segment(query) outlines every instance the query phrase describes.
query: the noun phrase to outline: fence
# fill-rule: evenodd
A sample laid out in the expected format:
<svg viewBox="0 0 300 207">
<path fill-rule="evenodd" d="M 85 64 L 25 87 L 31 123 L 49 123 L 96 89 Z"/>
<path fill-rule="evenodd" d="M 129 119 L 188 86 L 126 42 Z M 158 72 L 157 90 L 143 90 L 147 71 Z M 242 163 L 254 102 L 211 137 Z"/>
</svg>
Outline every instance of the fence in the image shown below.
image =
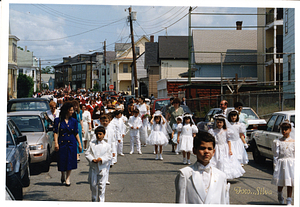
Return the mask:
<svg viewBox="0 0 300 207">
<path fill-rule="evenodd" d="M 246 107 L 252 107 L 261 118 L 268 119 L 271 114 L 276 111 L 291 110 L 295 110 L 295 98 L 290 99 L 284 99 L 289 95 L 295 97 L 295 93 L 265 91 L 263 92 L 247 92 L 236 94 L 228 94 L 213 96 L 200 97 L 191 99 L 187 99 L 187 104 L 194 113 L 196 117 L 204 117 L 208 111 L 212 108 L 219 108 L 219 104 L 221 100 L 228 100 L 228 107 L 233 107 L 234 103 L 238 101 L 242 103 Z"/>
</svg>

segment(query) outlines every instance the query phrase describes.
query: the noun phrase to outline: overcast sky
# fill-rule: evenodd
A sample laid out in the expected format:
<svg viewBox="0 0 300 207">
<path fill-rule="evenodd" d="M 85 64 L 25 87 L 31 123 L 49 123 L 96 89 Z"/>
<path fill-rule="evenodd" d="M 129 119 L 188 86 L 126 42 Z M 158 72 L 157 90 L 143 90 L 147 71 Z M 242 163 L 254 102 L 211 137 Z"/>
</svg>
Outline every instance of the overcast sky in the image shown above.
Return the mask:
<svg viewBox="0 0 300 207">
<path fill-rule="evenodd" d="M 134 2 L 130 1 L 125 5 L 127 1 L 121 1 L 123 5 L 108 5 L 90 4 L 98 1 L 89 1 L 89 4 L 73 4 L 79 1 L 73 1 L 65 0 L 63 4 L 48 4 L 43 1 L 34 1 L 34 3 L 21 4 L 14 1 L 10 1 L 9 8 L 9 19 L 11 34 L 15 35 L 19 38 L 18 45 L 23 48 L 27 47 L 37 58 L 41 58 L 43 67 L 47 65 L 55 65 L 61 62 L 63 57 L 72 56 L 82 53 L 92 53 L 88 51 L 103 51 L 103 43 L 106 39 L 107 50 L 113 51 L 115 42 L 131 43 L 129 24 L 127 20 L 129 6 L 132 5 L 132 10 L 137 12 L 137 21 L 134 22 L 135 41 L 144 35 L 148 37 L 154 34 L 156 42 L 158 36 L 162 36 L 167 35 L 171 36 L 188 35 L 188 12 L 189 8 L 188 4 L 182 5 L 173 2 L 172 6 L 137 6 Z M 192 26 L 206 26 L 210 27 L 225 26 L 230 26 L 235 27 L 236 21 L 243 21 L 243 26 L 257 26 L 256 15 L 192 15 Z M 256 14 L 257 8 L 252 4 L 242 4 L 243 7 L 232 7 L 240 4 L 228 4 L 229 7 L 213 7 L 213 0 L 210 5 L 193 5 L 194 12 L 208 12 L 220 14 L 231 14 L 235 13 L 242 14 Z M 159 5 L 158 1 L 153 1 L 155 5 Z"/>
</svg>

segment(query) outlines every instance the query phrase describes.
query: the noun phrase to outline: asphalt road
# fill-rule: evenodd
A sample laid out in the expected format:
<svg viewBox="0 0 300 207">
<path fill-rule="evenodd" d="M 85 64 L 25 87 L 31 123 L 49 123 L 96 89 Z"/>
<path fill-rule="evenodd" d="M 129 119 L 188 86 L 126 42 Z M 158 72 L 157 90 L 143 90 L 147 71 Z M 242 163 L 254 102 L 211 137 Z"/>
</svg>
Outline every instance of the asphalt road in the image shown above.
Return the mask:
<svg viewBox="0 0 300 207">
<path fill-rule="evenodd" d="M 174 181 L 179 169 L 185 167 L 182 163 L 182 155 L 176 155 L 171 152 L 171 145 L 164 147 L 163 157 L 163 161 L 154 159 L 153 146 L 142 147 L 142 156 L 136 153 L 129 155 L 130 148 L 129 135 L 126 135 L 124 142 L 124 157 L 118 156 L 118 163 L 110 169 L 109 180 L 111 184 L 106 187 L 106 202 L 154 203 L 175 203 L 175 188 Z M 60 183 L 60 174 L 57 170 L 56 162 L 52 162 L 49 172 L 41 172 L 37 165 L 31 167 L 31 182 L 30 186 L 24 189 L 24 200 L 31 201 L 80 201 L 91 202 L 91 194 L 88 182 L 88 162 L 82 153 L 81 160 L 78 165 L 78 169 L 72 171 L 71 178 L 71 187 L 66 187 Z M 271 185 L 272 171 L 272 163 L 269 159 L 263 164 L 259 165 L 253 162 L 251 153 L 247 152 L 250 160 L 249 164 L 244 166 L 246 172 L 243 177 L 228 181 L 231 183 L 230 192 L 230 204 L 257 205 L 277 205 L 277 186 Z M 196 161 L 196 157 L 192 154 L 191 159 L 192 163 Z M 284 188 L 284 196 L 286 199 L 286 191 Z"/>
</svg>

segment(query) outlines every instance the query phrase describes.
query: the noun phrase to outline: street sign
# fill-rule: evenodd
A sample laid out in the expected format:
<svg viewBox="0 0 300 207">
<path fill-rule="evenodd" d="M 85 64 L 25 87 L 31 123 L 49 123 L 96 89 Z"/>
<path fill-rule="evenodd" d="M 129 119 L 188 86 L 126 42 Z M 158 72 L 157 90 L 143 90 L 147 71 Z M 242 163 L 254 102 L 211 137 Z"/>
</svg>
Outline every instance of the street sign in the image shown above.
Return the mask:
<svg viewBox="0 0 300 207">
<path fill-rule="evenodd" d="M 109 89 L 114 89 L 114 85 L 109 85 Z"/>
</svg>

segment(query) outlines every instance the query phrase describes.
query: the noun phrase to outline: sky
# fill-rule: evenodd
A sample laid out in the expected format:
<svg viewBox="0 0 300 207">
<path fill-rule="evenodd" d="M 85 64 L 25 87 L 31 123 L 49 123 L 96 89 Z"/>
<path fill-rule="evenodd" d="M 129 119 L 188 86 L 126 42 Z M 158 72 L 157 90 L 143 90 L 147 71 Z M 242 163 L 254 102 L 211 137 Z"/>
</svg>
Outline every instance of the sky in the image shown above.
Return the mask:
<svg viewBox="0 0 300 207">
<path fill-rule="evenodd" d="M 77 4 L 48 4 L 43 1 L 25 4 L 17 3 L 9 3 L 9 22 L 11 34 L 19 37 L 18 46 L 32 51 L 34 56 L 41 59 L 42 67 L 49 65 L 55 65 L 61 62 L 63 57 L 74 56 L 82 53 L 103 52 L 103 44 L 106 40 L 107 51 L 114 51 L 114 44 L 122 42 L 127 43 L 131 43 L 129 22 L 126 20 L 129 14 L 128 9 L 132 5 L 132 11 L 137 12 L 137 20 L 133 22 L 134 34 L 134 39 L 137 40 L 144 35 L 148 37 L 154 35 L 154 40 L 157 41 L 158 36 L 179 36 L 188 34 L 188 5 L 154 6 L 140 6 L 132 4 L 124 5 Z M 192 26 L 230 26 L 235 27 L 236 21 L 243 21 L 243 26 L 257 26 L 256 15 L 192 15 Z M 193 12 L 197 12 L 231 14 L 235 13 L 244 14 L 256 14 L 256 7 L 221 7 L 201 6 L 193 5 Z M 72 1 L 66 0 L 65 3 Z"/>
<path fill-rule="evenodd" d="M 129 22 L 127 20 L 129 13 L 128 9 L 131 5 L 133 11 L 137 13 L 137 20 L 133 22 L 134 34 L 135 41 L 144 35 L 148 37 L 153 34 L 156 42 L 159 36 L 175 36 L 188 35 L 188 13 L 189 7 L 188 3 L 191 3 L 193 9 L 193 13 L 206 13 L 225 14 L 223 15 L 210 15 L 206 14 L 196 15 L 192 15 L 192 26 L 214 27 L 223 26 L 230 26 L 235 27 L 236 21 L 243 21 L 243 26 L 257 26 L 256 15 L 231 15 L 234 14 L 255 14 L 259 5 L 247 3 L 248 1 L 241 1 L 224 4 L 224 2 L 210 1 L 210 3 L 201 5 L 197 4 L 192 4 L 196 1 L 188 1 L 184 4 L 174 1 L 166 6 L 158 1 L 154 0 L 152 5 L 143 4 L 139 1 L 113 1 L 114 5 L 106 5 L 87 0 L 85 4 L 75 0 L 75 1 L 66 0 L 62 3 L 59 1 L 9 1 L 9 10 L 8 19 L 11 33 L 19 38 L 18 45 L 23 48 L 27 47 L 36 57 L 41 59 L 42 67 L 56 65 L 62 62 L 62 57 L 75 56 L 78 54 L 89 54 L 95 52 L 103 52 L 104 41 L 106 41 L 107 51 L 114 51 L 114 47 L 115 43 L 131 43 Z M 220 5 L 220 7 L 214 7 L 214 5 Z"/>
</svg>

